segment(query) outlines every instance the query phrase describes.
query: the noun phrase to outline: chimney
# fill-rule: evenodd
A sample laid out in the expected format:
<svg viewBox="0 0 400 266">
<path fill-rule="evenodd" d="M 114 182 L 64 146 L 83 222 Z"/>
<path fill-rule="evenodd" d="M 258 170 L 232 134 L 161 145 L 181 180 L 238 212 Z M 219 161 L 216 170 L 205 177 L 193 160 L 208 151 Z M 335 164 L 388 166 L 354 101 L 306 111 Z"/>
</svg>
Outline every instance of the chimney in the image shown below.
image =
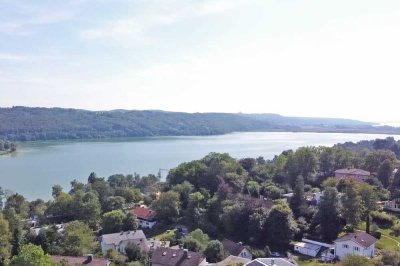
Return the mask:
<svg viewBox="0 0 400 266">
<path fill-rule="evenodd" d="M 183 250 L 184 258 L 188 258 L 188 249 L 185 249 Z"/>
<path fill-rule="evenodd" d="M 87 263 L 88 263 L 92 262 L 93 258 L 93 254 L 87 254 L 87 261 L 86 259 Z"/>
<path fill-rule="evenodd" d="M 242 242 L 238 242 L 238 243 L 241 247 L 243 244 Z"/>
</svg>

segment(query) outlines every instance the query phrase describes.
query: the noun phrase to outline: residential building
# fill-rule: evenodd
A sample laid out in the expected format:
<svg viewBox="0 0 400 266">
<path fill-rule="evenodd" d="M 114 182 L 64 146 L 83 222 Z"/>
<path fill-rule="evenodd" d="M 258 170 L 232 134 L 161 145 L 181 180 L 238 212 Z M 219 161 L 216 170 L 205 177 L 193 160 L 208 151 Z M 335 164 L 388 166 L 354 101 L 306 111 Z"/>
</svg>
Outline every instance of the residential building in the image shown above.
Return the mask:
<svg viewBox="0 0 400 266">
<path fill-rule="evenodd" d="M 395 199 L 388 201 L 385 202 L 383 208 L 386 210 L 394 212 L 400 212 L 400 198 L 395 198 Z"/>
<path fill-rule="evenodd" d="M 140 247 L 141 252 L 149 252 L 149 245 L 144 234 L 142 230 L 134 230 L 136 231 L 131 231 L 109 234 L 105 234 L 100 237 L 100 241 L 102 252 L 105 252 L 110 249 L 113 249 L 122 253 L 125 254 L 125 248 L 128 243 L 132 243 Z"/>
<path fill-rule="evenodd" d="M 162 247 L 157 249 L 152 253 L 151 260 L 151 266 L 206 266 L 207 264 L 206 259 L 203 254 L 196 252 L 192 252 L 185 249 L 178 249 L 164 248 Z"/>
<path fill-rule="evenodd" d="M 251 261 L 252 257 L 252 256 L 250 252 L 245 248 L 241 242 L 237 243 L 227 239 L 225 239 L 221 242 L 223 246 L 225 251 L 231 255 L 243 258 L 250 259 Z"/>
<path fill-rule="evenodd" d="M 239 265 L 243 265 L 251 261 L 251 259 L 244 258 L 231 255 L 228 256 L 228 257 L 221 261 L 216 263 L 210 263 L 207 265 L 212 266 L 224 266 Z"/>
<path fill-rule="evenodd" d="M 346 255 L 353 254 L 362 256 L 370 258 L 374 257 L 375 253 L 375 244 L 377 239 L 370 235 L 364 232 L 357 232 L 355 233 L 348 234 L 334 241 L 335 247 L 335 257 L 339 259 L 343 259 Z"/>
<path fill-rule="evenodd" d="M 245 266 L 297 266 L 298 264 L 294 261 L 290 261 L 286 259 L 282 258 L 258 258 L 244 265 Z"/>
<path fill-rule="evenodd" d="M 337 181 L 340 181 L 341 179 L 348 178 L 352 179 L 359 182 L 363 182 L 368 178 L 370 177 L 370 172 L 360 169 L 350 168 L 347 168 L 343 169 L 339 169 L 335 171 L 335 177 Z"/>
<path fill-rule="evenodd" d="M 92 254 L 88 254 L 86 257 L 82 257 L 62 256 L 51 256 L 51 258 L 54 262 L 58 263 L 62 261 L 66 262 L 70 266 L 79 266 L 83 265 L 92 266 L 108 266 L 112 263 L 107 259 L 99 258 L 94 258 Z"/>
<path fill-rule="evenodd" d="M 150 252 L 158 248 L 163 247 L 170 247 L 170 241 L 166 241 L 154 239 L 148 239 L 147 241 L 149 248 Z"/>
<path fill-rule="evenodd" d="M 137 207 L 132 210 L 132 213 L 136 215 L 139 222 L 139 226 L 142 228 L 153 228 L 156 224 L 156 219 L 157 213 L 154 211 L 148 208 L 144 207 Z"/>
<path fill-rule="evenodd" d="M 322 246 L 315 244 L 303 242 L 299 242 L 294 245 L 294 251 L 298 252 L 298 253 L 313 257 L 316 257 Z"/>
</svg>

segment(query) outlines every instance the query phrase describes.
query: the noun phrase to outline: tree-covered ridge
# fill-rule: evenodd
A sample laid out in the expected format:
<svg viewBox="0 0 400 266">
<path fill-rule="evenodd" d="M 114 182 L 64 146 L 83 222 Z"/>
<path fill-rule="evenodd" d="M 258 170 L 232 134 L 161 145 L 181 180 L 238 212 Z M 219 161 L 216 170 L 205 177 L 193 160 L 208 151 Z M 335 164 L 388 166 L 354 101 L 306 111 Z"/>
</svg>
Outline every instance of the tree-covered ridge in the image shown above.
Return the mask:
<svg viewBox="0 0 400 266">
<path fill-rule="evenodd" d="M 400 129 L 388 127 L 374 127 L 369 123 L 345 119 L 311 118 L 302 118 L 286 117 L 270 114 L 252 114 L 214 113 L 190 113 L 155 111 L 131 111 L 125 110 L 103 111 L 90 111 L 74 109 L 14 107 L 12 108 L 0 108 L 0 138 L 15 141 L 75 139 L 93 139 L 117 137 L 177 136 L 194 135 L 211 135 L 235 132 L 258 131 L 294 131 L 317 132 L 347 132 L 384 133 L 400 133 Z"/>
</svg>

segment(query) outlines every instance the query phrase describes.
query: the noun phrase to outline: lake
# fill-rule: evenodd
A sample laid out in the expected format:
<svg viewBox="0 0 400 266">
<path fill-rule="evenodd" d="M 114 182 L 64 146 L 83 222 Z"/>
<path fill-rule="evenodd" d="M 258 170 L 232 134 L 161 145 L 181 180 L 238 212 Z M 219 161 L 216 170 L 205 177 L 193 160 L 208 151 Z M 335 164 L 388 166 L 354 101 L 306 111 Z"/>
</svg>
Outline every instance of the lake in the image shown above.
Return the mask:
<svg viewBox="0 0 400 266">
<path fill-rule="evenodd" d="M 383 138 L 390 135 L 363 134 L 321 133 L 259 132 L 250 132 L 248 133 L 234 133 L 225 135 L 213 136 L 171 137 L 136 138 L 111 140 L 93 141 L 56 142 L 52 141 L 42 142 L 22 143 L 18 145 L 19 150 L 15 154 L 0 156 L 0 186 L 21 194 L 31 200 L 38 198 L 47 199 L 51 198 L 51 187 L 55 184 L 59 184 L 68 192 L 70 188 L 70 182 L 74 179 L 86 182 L 90 172 L 96 172 L 98 176 L 107 177 L 115 173 L 130 174 L 137 173 L 141 175 L 145 175 L 150 173 L 157 174 L 160 169 L 170 169 L 183 162 L 201 158 L 211 152 L 225 152 L 236 158 L 262 156 L 266 159 L 270 159 L 284 150 L 297 148 L 303 146 L 331 146 L 336 143 Z M 400 136 L 392 136 L 399 140 Z"/>
</svg>

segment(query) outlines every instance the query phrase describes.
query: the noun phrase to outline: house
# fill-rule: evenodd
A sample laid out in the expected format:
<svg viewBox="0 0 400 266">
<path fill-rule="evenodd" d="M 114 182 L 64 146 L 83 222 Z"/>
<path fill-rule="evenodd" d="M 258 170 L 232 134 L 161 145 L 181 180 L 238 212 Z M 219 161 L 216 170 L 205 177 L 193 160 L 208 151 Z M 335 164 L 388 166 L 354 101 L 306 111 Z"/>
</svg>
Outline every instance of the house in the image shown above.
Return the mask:
<svg viewBox="0 0 400 266">
<path fill-rule="evenodd" d="M 100 237 L 100 241 L 101 247 L 102 252 L 105 252 L 110 249 L 113 249 L 125 254 L 125 248 L 128 243 L 133 243 L 140 247 L 141 252 L 149 252 L 149 245 L 144 234 L 142 230 L 136 230 L 134 231 L 121 232 L 119 233 L 105 234 Z"/>
<path fill-rule="evenodd" d="M 394 212 L 400 212 L 400 198 L 396 198 L 390 201 L 386 201 L 384 204 L 383 208 L 386 210 Z"/>
<path fill-rule="evenodd" d="M 298 264 L 294 261 L 290 261 L 286 259 L 282 258 L 258 258 L 244 265 L 245 266 L 297 266 Z"/>
<path fill-rule="evenodd" d="M 89 254 L 85 257 L 81 257 L 61 256 L 51 256 L 51 258 L 54 262 L 58 263 L 62 261 L 63 261 L 67 262 L 69 266 L 97 266 L 108 266 L 112 263 L 107 259 L 99 258 L 94 258 L 92 254 Z"/>
<path fill-rule="evenodd" d="M 161 247 L 161 248 L 156 249 L 153 253 L 151 257 L 151 266 L 206 266 L 207 264 L 206 259 L 203 254 L 196 252 L 192 252 L 185 249 L 177 249 L 165 248 Z"/>
<path fill-rule="evenodd" d="M 222 266 L 239 265 L 243 265 L 251 261 L 251 259 L 244 258 L 231 255 L 228 256 L 228 257 L 221 261 L 216 263 L 210 263 L 207 265 L 212 266 Z"/>
<path fill-rule="evenodd" d="M 350 233 L 334 241 L 335 247 L 335 257 L 339 259 L 343 258 L 349 254 L 353 254 L 362 256 L 370 258 L 374 257 L 375 253 L 375 244 L 377 239 L 370 235 L 364 232 L 358 232 L 354 233 Z"/>
<path fill-rule="evenodd" d="M 322 246 L 315 244 L 303 242 L 299 242 L 294 245 L 294 251 L 298 252 L 298 253 L 313 257 L 316 257 Z"/>
<path fill-rule="evenodd" d="M 352 179 L 359 182 L 363 182 L 368 178 L 370 177 L 370 172 L 360 169 L 350 168 L 347 168 L 343 169 L 339 169 L 335 171 L 335 177 L 337 181 L 340 181 L 341 179 L 348 178 Z"/>
<path fill-rule="evenodd" d="M 147 241 L 150 252 L 158 248 L 163 247 L 170 247 L 170 241 L 166 241 L 154 239 L 151 239 L 147 240 Z"/>
<path fill-rule="evenodd" d="M 156 216 L 157 216 L 156 212 L 148 208 L 144 207 L 137 207 L 132 210 L 132 213 L 136 215 L 138 219 L 139 223 L 139 226 L 142 228 L 150 228 L 150 229 L 154 227 L 156 223 Z"/>
<path fill-rule="evenodd" d="M 231 255 L 243 258 L 250 259 L 251 261 L 252 257 L 252 256 L 250 252 L 245 248 L 241 242 L 237 243 L 227 239 L 225 239 L 221 242 L 223 246 L 225 251 Z"/>
</svg>

